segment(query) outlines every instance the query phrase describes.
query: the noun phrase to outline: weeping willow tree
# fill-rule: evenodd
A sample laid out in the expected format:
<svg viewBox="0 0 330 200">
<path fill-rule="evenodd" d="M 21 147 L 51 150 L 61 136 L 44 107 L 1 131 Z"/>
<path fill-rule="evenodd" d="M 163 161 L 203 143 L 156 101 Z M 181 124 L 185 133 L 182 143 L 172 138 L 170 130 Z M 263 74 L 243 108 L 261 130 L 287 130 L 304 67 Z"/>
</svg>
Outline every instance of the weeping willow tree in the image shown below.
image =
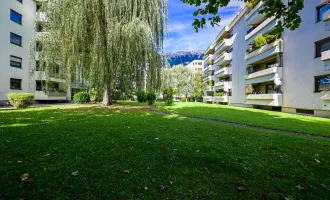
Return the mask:
<svg viewBox="0 0 330 200">
<path fill-rule="evenodd" d="M 47 72 L 56 71 L 55 67 L 60 67 L 69 88 L 72 83 L 79 83 L 87 81 L 91 88 L 98 88 L 103 90 L 103 105 L 108 106 L 112 104 L 112 93 L 117 90 L 124 91 L 128 91 L 147 90 L 151 92 L 158 90 L 161 85 L 161 71 L 163 60 L 161 55 L 163 50 L 163 40 L 166 32 L 167 14 L 167 0 L 81 0 L 77 1 L 67 0 L 50 0 L 42 6 L 42 11 L 46 13 L 45 34 L 41 37 L 34 37 L 34 42 L 32 42 L 31 53 L 33 59 L 37 54 L 35 45 L 38 40 L 42 42 L 42 49 L 39 53 L 40 70 Z M 31 72 L 33 73 L 36 69 L 35 62 L 31 62 Z"/>
</svg>

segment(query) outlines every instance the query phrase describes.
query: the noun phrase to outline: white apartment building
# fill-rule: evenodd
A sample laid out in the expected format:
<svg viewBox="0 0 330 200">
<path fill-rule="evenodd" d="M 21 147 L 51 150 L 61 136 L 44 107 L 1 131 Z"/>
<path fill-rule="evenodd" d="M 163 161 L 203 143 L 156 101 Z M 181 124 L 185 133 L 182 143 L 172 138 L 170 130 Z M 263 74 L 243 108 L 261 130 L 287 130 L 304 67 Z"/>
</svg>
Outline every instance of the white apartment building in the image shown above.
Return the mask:
<svg viewBox="0 0 330 200">
<path fill-rule="evenodd" d="M 81 90 L 86 90 L 86 86 L 78 84 L 72 85 L 70 89 L 66 86 L 59 70 L 49 74 L 50 79 L 46 88 L 46 77 L 44 72 L 38 70 L 40 64 L 38 60 L 38 52 L 42 47 L 41 41 L 37 41 L 36 48 L 37 48 L 36 63 L 36 71 L 33 76 L 29 76 L 30 66 L 30 55 L 29 51 L 31 40 L 36 29 L 35 37 L 40 38 L 44 33 L 43 24 L 47 23 L 45 13 L 39 12 L 39 4 L 46 1 L 44 0 L 2 0 L 0 4 L 0 61 L 1 65 L 0 82 L 0 104 L 8 101 L 6 94 L 12 92 L 29 92 L 34 94 L 37 101 L 46 100 L 46 101 L 53 100 L 70 100 L 74 93 Z"/>
<path fill-rule="evenodd" d="M 202 72 L 204 64 L 204 61 L 202 60 L 194 60 L 186 66 L 189 69 L 194 73 L 192 74 L 200 73 Z"/>
<path fill-rule="evenodd" d="M 253 9 L 243 8 L 235 18 L 217 36 L 214 43 L 205 51 L 203 74 L 204 81 L 209 84 L 204 91 L 204 102 L 217 103 L 222 103 L 234 106 L 257 108 L 275 110 L 280 110 L 284 112 L 310 114 L 326 117 L 330 117 L 330 99 L 328 93 L 330 89 L 330 1 L 324 0 L 305 0 L 305 7 L 300 13 L 302 20 L 300 27 L 294 31 L 286 30 L 276 37 L 275 27 L 278 22 L 274 17 L 268 18 L 258 12 L 263 6 L 263 1 L 259 2 Z M 254 42 L 258 35 L 263 35 L 267 40 L 266 45 L 255 47 Z"/>
</svg>

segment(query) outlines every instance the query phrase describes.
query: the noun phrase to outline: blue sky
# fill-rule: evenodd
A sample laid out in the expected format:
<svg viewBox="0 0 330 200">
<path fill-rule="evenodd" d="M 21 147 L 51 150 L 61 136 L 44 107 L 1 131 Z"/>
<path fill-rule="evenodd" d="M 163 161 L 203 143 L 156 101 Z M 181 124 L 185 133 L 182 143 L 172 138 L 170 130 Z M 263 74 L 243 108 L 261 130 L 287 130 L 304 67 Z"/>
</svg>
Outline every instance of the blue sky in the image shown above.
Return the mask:
<svg viewBox="0 0 330 200">
<path fill-rule="evenodd" d="M 209 24 L 206 29 L 200 30 L 197 34 L 192 24 L 195 18 L 192 14 L 197 8 L 181 2 L 181 0 L 168 0 L 168 33 L 167 38 L 165 42 L 165 51 L 168 52 L 184 51 L 199 50 L 205 50 L 209 45 L 213 43 L 215 38 L 224 26 L 230 22 L 232 18 L 236 15 L 244 3 L 241 1 L 235 0 L 231 0 L 231 3 L 225 8 L 220 8 L 219 14 L 222 20 L 220 26 L 212 27 Z"/>
</svg>

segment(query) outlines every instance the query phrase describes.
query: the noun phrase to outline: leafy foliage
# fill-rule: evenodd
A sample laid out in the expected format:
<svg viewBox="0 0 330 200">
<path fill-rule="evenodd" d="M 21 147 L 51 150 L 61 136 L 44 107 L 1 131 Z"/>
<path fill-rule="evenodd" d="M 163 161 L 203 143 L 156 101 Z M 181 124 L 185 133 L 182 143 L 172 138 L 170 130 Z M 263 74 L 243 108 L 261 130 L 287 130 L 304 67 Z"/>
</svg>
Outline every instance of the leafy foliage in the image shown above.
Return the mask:
<svg viewBox="0 0 330 200">
<path fill-rule="evenodd" d="M 136 92 L 136 94 L 138 102 L 142 103 L 147 101 L 147 96 L 145 91 L 140 91 Z"/>
<path fill-rule="evenodd" d="M 102 101 L 102 91 L 94 88 L 93 88 L 89 90 L 89 95 L 91 103 L 92 102 L 97 103 Z"/>
<path fill-rule="evenodd" d="M 17 108 L 26 108 L 32 105 L 34 101 L 34 95 L 30 93 L 8 93 L 7 96 L 9 100 L 11 105 Z"/>
<path fill-rule="evenodd" d="M 254 45 L 256 48 L 259 48 L 267 44 L 267 42 L 266 38 L 261 34 L 259 35 L 255 38 Z"/>
<path fill-rule="evenodd" d="M 277 32 L 283 32 L 285 27 L 291 30 L 294 30 L 298 28 L 301 22 L 301 18 L 298 13 L 304 8 L 304 0 L 289 0 L 286 5 L 286 1 L 280 0 L 263 0 L 264 8 L 261 12 L 266 14 L 266 17 L 270 17 L 275 16 L 275 18 L 279 20 L 277 27 Z M 198 30 L 206 27 L 206 22 L 209 21 L 210 25 L 213 27 L 220 24 L 221 18 L 218 16 L 219 8 L 228 6 L 228 5 L 231 0 L 180 0 L 183 2 L 200 8 L 193 13 L 194 17 L 202 16 L 195 19 L 192 25 L 198 33 Z M 254 7 L 258 1 L 254 0 L 244 0 L 244 1 L 250 9 Z"/>
<path fill-rule="evenodd" d="M 203 93 L 203 89 L 205 86 L 205 84 L 202 78 L 202 74 L 201 73 L 197 73 L 196 75 L 195 73 L 194 82 L 194 93 L 193 97 L 194 96 L 196 101 L 202 101 Z"/>
<path fill-rule="evenodd" d="M 80 92 L 75 94 L 74 93 L 73 101 L 77 104 L 86 104 L 90 102 L 90 97 L 88 93 L 86 92 Z"/>
<path fill-rule="evenodd" d="M 36 54 L 36 40 L 41 41 L 43 49 L 40 52 L 40 66 L 44 66 L 44 71 L 49 72 L 54 71 L 54 63 L 59 63 L 60 70 L 63 74 L 67 84 L 75 83 L 79 83 L 87 81 L 92 88 L 100 89 L 104 90 L 103 105 L 111 105 L 113 96 L 115 89 L 124 92 L 137 91 L 146 88 L 150 91 L 155 91 L 160 89 L 160 74 L 162 66 L 162 61 L 163 41 L 166 31 L 167 15 L 167 0 L 146 0 L 142 1 L 130 0 L 82 0 L 78 1 L 66 0 L 50 0 L 43 4 L 42 11 L 46 13 L 47 23 L 47 33 L 40 38 L 34 37 L 30 47 L 32 61 Z M 36 69 L 35 62 L 31 61 L 32 74 Z"/>
<path fill-rule="evenodd" d="M 177 92 L 179 96 L 187 96 L 192 94 L 194 89 L 193 75 L 190 69 L 182 65 L 177 66 L 173 67 L 172 72 L 172 86 L 177 89 Z"/>
<path fill-rule="evenodd" d="M 148 103 L 148 105 L 153 105 L 156 99 L 156 94 L 151 92 L 150 92 L 146 95 L 146 99 Z"/>
<path fill-rule="evenodd" d="M 163 98 L 165 101 L 165 105 L 170 106 L 174 105 L 173 104 L 174 90 L 173 86 L 168 88 L 163 91 Z"/>
</svg>

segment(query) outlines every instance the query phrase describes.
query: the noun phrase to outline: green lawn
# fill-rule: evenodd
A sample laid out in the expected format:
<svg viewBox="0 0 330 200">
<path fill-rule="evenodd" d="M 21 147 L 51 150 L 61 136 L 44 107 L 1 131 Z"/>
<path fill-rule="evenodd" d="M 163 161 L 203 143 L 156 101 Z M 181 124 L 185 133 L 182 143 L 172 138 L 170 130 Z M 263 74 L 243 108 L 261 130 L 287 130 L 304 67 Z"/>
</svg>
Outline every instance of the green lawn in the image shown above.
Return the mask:
<svg viewBox="0 0 330 200">
<path fill-rule="evenodd" d="M 131 107 L 112 109 L 87 106 L 62 106 L 64 107 L 34 108 L 19 110 L 0 110 L 0 199 L 141 199 L 330 199 L 330 141 L 280 134 L 176 117 L 154 114 Z M 31 177 L 31 182 L 23 183 L 19 177 L 27 172 Z"/>
<path fill-rule="evenodd" d="M 175 103 L 174 106 L 165 107 L 161 107 L 161 110 L 172 113 L 180 114 L 182 115 L 209 119 L 220 120 L 228 122 L 233 122 L 242 124 L 255 126 L 272 129 L 290 131 L 323 136 L 330 136 L 330 119 L 323 118 L 310 116 L 291 114 L 287 113 L 263 110 L 246 108 L 235 107 L 231 106 L 201 103 Z"/>
</svg>

